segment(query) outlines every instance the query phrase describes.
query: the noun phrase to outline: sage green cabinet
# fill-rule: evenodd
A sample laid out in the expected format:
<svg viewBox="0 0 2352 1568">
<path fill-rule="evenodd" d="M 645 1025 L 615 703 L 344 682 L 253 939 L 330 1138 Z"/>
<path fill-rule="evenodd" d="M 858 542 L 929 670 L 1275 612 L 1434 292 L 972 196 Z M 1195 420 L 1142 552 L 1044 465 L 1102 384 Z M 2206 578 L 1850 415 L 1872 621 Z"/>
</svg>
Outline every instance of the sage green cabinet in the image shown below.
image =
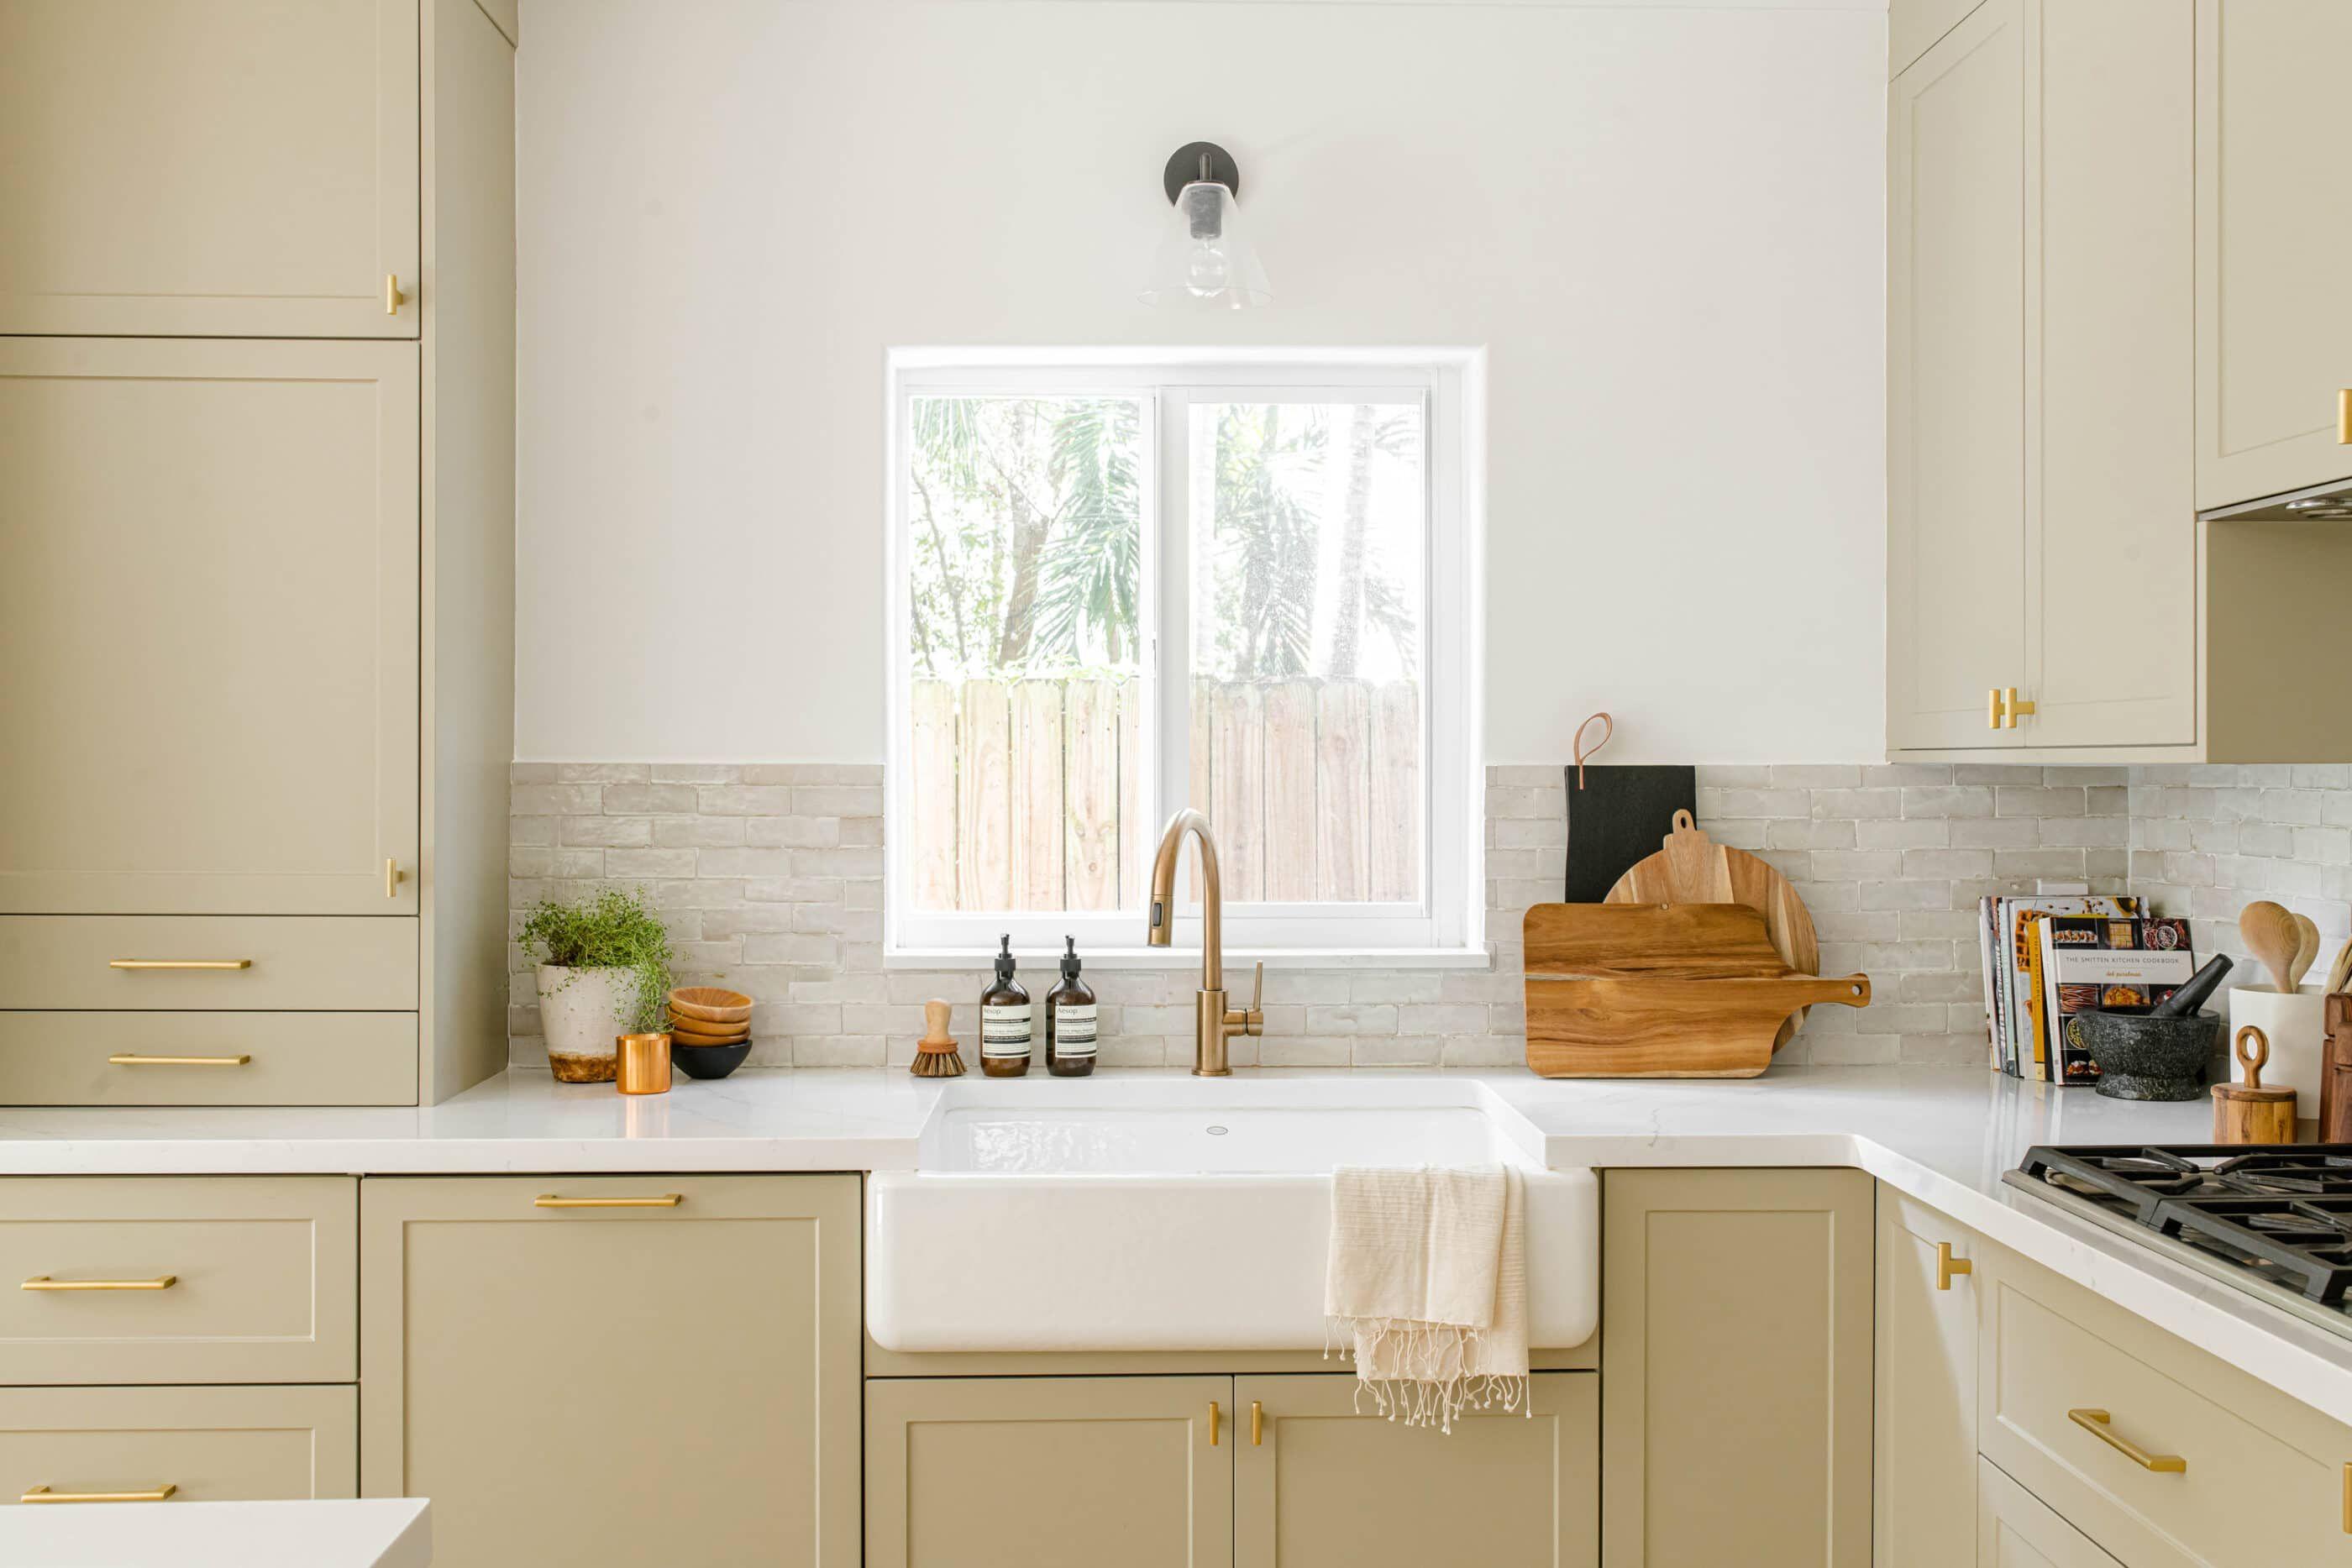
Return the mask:
<svg viewBox="0 0 2352 1568">
<path fill-rule="evenodd" d="M 1239 1376 L 1234 1380 L 1238 1437 L 1234 1446 L 1234 1568 L 1399 1568 L 1475 1560 L 1483 1568 L 1591 1568 L 1599 1560 L 1599 1378 L 1589 1373 L 1538 1373 L 1530 1379 L 1531 1411 L 1468 1413 L 1445 1435 L 1385 1419 L 1349 1375 Z"/>
<path fill-rule="evenodd" d="M 1609 1568 L 1673 1568 L 1734 1562 L 1747 1568 L 1867 1568 L 1871 1562 L 1873 1180 L 1853 1169 L 1727 1170 L 1609 1170 L 1603 1184 L 1601 1562 Z"/>
<path fill-rule="evenodd" d="M 860 1202 L 855 1176 L 371 1178 L 361 1184 L 362 1494 L 432 1500 L 436 1568 L 501 1568 L 524 1562 L 616 1568 L 664 1562 L 790 1568 L 856 1568 L 859 1549 Z"/>
<path fill-rule="evenodd" d="M 1997 752 L 2199 745 L 2199 566 L 2189 388 L 2194 376 L 2194 0 L 1985 0 L 1895 78 L 1890 96 L 1888 743 L 1891 750 Z M 2104 601 L 2131 605 L 2133 655 L 2117 658 L 2112 625 L 2081 611 L 2090 583 Z M 2015 721 L 1997 722 L 1991 696 L 2016 688 Z"/>
<path fill-rule="evenodd" d="M 866 1384 L 866 1500 L 868 1568 L 1230 1568 L 1234 1561 L 1233 1444 L 1249 1439 L 1234 1420 L 1232 1378 L 1212 1376 L 882 1378 Z"/>
<path fill-rule="evenodd" d="M 2352 204 L 2344 201 L 2343 82 L 2352 54 L 2352 7 L 2338 0 L 2198 0 L 2197 162 L 2198 206 L 2197 503 L 2217 507 L 2352 476 L 2352 450 L 2342 444 L 2338 394 L 2352 384 L 2352 298 L 2345 287 L 2344 257 L 2352 248 Z"/>
<path fill-rule="evenodd" d="M 0 333 L 290 338 L 416 338 L 419 256 L 419 3 L 411 0 L 8 0 L 0 6 L 0 144 L 12 150 L 0 170 Z M 384 306 L 387 276 L 409 297 L 394 310 Z"/>
<path fill-rule="evenodd" d="M 866 1535 L 868 1568 L 1404 1568 L 1475 1560 L 1484 1568 L 1591 1568 L 1598 1560 L 1599 1379 L 1587 1371 L 1535 1374 L 1530 1409 L 1466 1414 L 1449 1435 L 1390 1420 L 1348 1374 L 876 1378 L 866 1385 Z"/>
<path fill-rule="evenodd" d="M 1971 1568 L 1976 1562 L 1977 1452 L 1975 1387 L 1977 1280 L 1971 1235 L 1944 1216 L 1884 1186 L 1877 1193 L 1875 1338 L 1874 1498 L 1876 1563 L 1913 1568 Z"/>
</svg>

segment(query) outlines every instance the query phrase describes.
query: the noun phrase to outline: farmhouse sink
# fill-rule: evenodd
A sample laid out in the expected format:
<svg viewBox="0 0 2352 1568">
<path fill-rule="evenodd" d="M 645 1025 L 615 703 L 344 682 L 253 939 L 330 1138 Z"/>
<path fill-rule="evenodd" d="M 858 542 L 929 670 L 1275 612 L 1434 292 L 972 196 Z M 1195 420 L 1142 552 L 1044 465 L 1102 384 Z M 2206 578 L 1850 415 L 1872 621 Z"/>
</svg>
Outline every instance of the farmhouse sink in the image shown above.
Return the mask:
<svg viewBox="0 0 2352 1568">
<path fill-rule="evenodd" d="M 949 1084 L 922 1137 L 916 1172 L 877 1172 L 868 1179 L 866 1246 L 867 1324 L 877 1343 L 895 1351 L 1317 1350 L 1324 1346 L 1323 1284 L 1329 1228 L 1329 1171 L 1338 1165 L 1466 1166 L 1501 1161 L 1519 1167 L 1527 1184 L 1531 1343 L 1547 1348 L 1580 1344 L 1598 1325 L 1598 1184 L 1591 1170 L 1543 1171 L 1537 1131 L 1477 1083 L 1157 1080 Z"/>
</svg>

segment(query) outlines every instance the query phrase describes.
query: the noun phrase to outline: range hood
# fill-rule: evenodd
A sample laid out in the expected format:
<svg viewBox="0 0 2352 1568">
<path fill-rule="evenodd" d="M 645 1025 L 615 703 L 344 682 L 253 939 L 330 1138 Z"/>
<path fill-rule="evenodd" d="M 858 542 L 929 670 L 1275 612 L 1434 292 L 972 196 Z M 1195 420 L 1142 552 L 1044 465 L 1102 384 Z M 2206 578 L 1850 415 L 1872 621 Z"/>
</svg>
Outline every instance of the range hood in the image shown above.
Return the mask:
<svg viewBox="0 0 2352 1568">
<path fill-rule="evenodd" d="M 2202 521 L 2296 521 L 2325 522 L 2352 520 L 2352 478 L 2346 478 L 2294 491 L 2204 511 L 2199 515 Z"/>
</svg>

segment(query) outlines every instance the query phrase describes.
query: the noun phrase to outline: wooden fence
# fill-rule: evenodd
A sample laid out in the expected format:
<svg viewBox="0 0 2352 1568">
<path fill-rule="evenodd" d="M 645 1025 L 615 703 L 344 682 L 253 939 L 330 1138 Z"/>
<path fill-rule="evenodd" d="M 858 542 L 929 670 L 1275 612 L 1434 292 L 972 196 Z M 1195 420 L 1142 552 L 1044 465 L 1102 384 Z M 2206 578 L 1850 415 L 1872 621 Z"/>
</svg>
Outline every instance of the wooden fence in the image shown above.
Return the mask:
<svg viewBox="0 0 2352 1568">
<path fill-rule="evenodd" d="M 932 910 L 1113 909 L 1139 903 L 1161 822 L 1140 820 L 1139 693 L 1131 680 L 916 681 L 910 693 L 911 845 L 917 907 Z M 1412 900 L 1420 895 L 1421 700 L 1416 684 L 1294 680 L 1278 682 L 1194 682 L 1191 707 L 1191 791 L 1214 824 L 1228 901 L 1349 902 Z"/>
</svg>

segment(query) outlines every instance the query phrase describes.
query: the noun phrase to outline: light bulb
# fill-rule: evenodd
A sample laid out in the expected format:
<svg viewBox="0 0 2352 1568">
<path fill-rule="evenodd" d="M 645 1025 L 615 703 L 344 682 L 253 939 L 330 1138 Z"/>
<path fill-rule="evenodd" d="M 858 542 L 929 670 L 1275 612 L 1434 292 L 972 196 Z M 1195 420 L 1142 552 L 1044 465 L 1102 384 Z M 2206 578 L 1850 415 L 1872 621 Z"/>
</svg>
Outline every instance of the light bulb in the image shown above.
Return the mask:
<svg viewBox="0 0 2352 1568">
<path fill-rule="evenodd" d="M 1188 290 L 1195 296 L 1205 297 L 1219 293 L 1230 285 L 1231 270 L 1229 260 L 1223 248 L 1213 241 L 1202 240 L 1194 242 L 1187 256 L 1186 283 Z"/>
</svg>

